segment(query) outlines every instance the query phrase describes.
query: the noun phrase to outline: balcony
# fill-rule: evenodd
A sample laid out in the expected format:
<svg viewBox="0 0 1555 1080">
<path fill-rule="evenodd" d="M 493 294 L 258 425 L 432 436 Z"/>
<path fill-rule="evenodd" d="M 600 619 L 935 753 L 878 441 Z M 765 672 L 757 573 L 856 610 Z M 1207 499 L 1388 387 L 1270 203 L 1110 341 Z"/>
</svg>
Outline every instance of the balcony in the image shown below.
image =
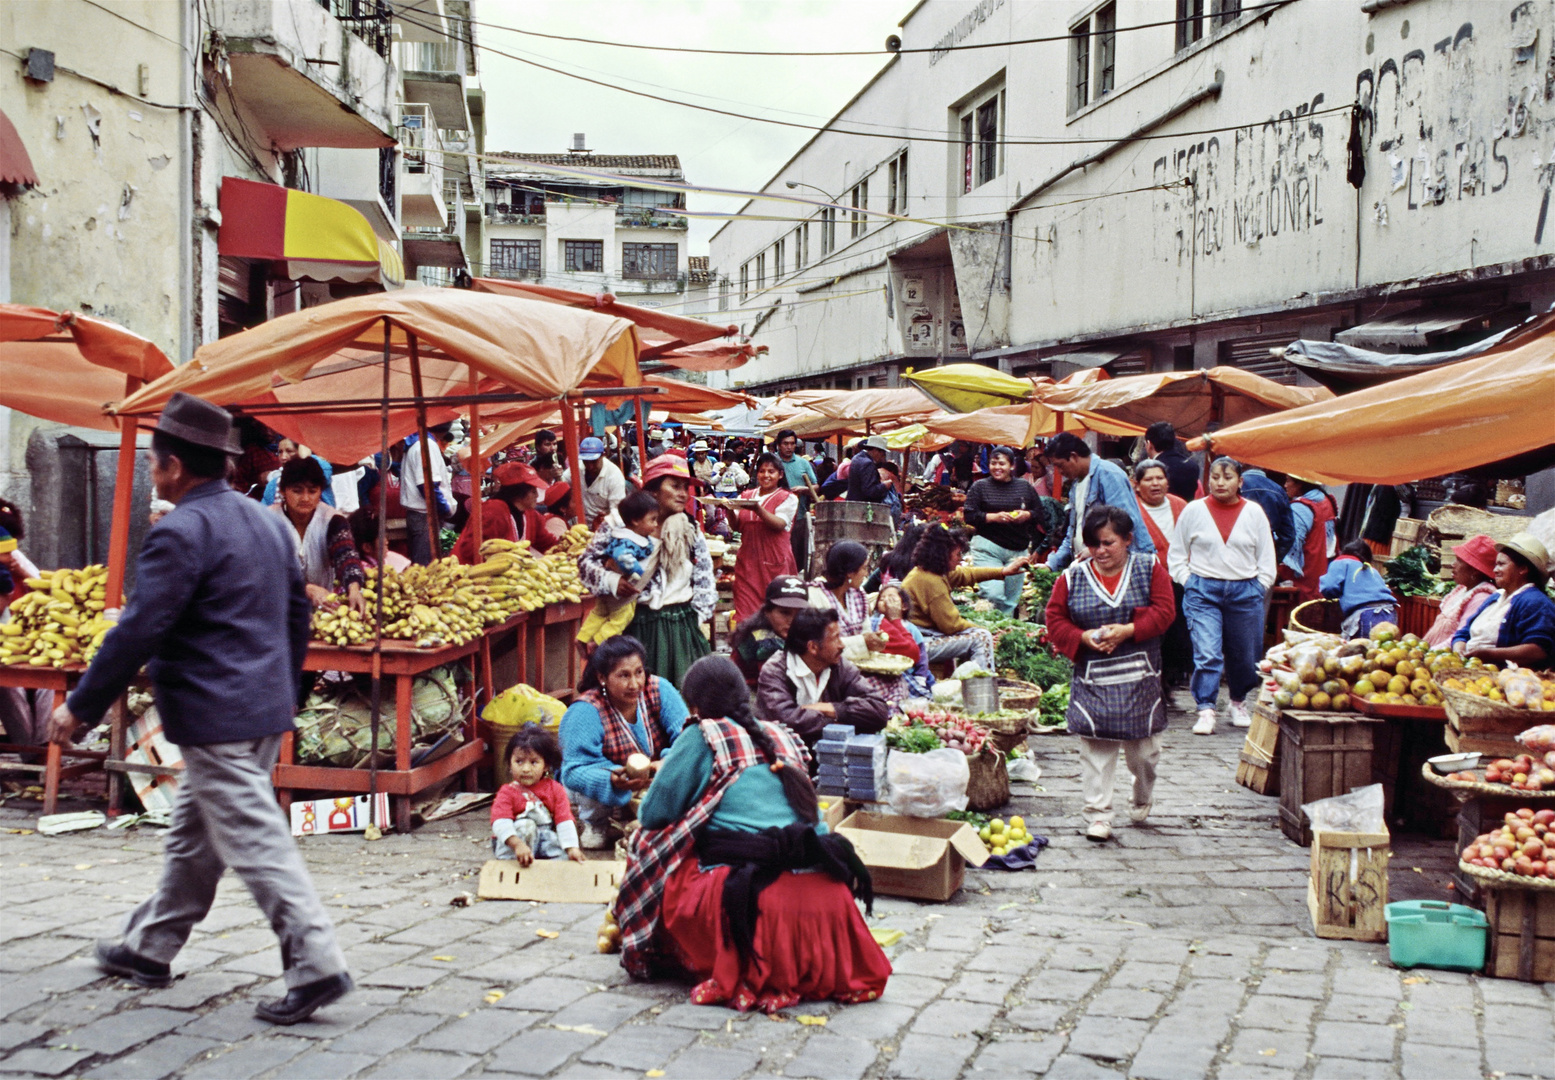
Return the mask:
<svg viewBox="0 0 1555 1080">
<path fill-rule="evenodd" d="M 397 0 L 392 5 L 393 28 L 397 39 L 406 42 L 439 42 L 449 40 L 451 35 L 444 0 Z"/>
<path fill-rule="evenodd" d="M 656 208 L 631 206 L 619 206 L 616 212 L 617 228 L 645 228 L 678 230 L 685 231 L 688 227 L 688 220 L 685 215 L 669 213 Z"/>
<path fill-rule="evenodd" d="M 390 25 L 388 5 L 369 0 L 330 0 L 327 7 L 311 0 L 227 0 L 212 7 L 214 26 L 226 50 L 236 120 L 253 133 L 254 141 L 288 152 L 306 147 L 377 148 L 394 143 L 393 109 L 395 83 L 388 59 Z"/>
<path fill-rule="evenodd" d="M 401 73 L 405 101 L 426 103 L 431 106 L 438 128 L 461 132 L 471 130 L 465 84 L 466 74 L 465 47 L 461 41 L 404 41 L 395 44 L 395 62 Z"/>
<path fill-rule="evenodd" d="M 424 103 L 406 103 L 401 106 L 402 113 L 399 130 L 404 163 L 401 192 L 401 221 L 406 227 L 442 230 L 448 226 L 448 210 L 444 192 L 445 180 L 444 147 L 429 106 Z"/>
<path fill-rule="evenodd" d="M 394 192 L 392 185 L 384 192 L 381 155 L 385 152 L 372 150 L 323 148 L 318 151 L 315 193 L 350 205 L 366 217 L 376 234 L 391 245 L 398 242 L 400 231 L 393 214 Z"/>
</svg>

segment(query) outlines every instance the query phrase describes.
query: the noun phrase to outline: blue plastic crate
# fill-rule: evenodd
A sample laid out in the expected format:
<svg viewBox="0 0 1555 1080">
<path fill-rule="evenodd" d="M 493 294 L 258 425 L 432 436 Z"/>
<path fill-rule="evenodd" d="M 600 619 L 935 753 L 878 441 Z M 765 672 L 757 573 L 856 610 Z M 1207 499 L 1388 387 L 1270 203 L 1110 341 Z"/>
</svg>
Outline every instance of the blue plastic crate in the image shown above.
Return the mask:
<svg viewBox="0 0 1555 1080">
<path fill-rule="evenodd" d="M 1484 968 L 1488 938 L 1488 921 L 1484 913 L 1476 909 L 1440 901 L 1419 900 L 1388 903 L 1384 911 L 1388 926 L 1390 959 L 1395 966 L 1402 968 L 1422 967 L 1476 973 Z"/>
</svg>

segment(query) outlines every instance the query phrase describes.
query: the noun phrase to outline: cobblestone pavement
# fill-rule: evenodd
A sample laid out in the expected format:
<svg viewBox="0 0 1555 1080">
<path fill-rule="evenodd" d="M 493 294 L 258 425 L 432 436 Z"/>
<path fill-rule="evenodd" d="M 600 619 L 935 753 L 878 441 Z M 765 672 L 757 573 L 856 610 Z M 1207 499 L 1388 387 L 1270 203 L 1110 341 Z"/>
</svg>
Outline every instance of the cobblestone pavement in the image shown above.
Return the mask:
<svg viewBox="0 0 1555 1080">
<path fill-rule="evenodd" d="M 1119 826 L 1114 842 L 1098 847 L 1080 837 L 1078 763 L 1068 738 L 1032 739 L 1044 775 L 1039 789 L 1017 784 L 1015 806 L 1052 843 L 1033 872 L 968 872 L 965 889 L 946 905 L 880 899 L 875 922 L 906 934 L 890 951 L 897 970 L 882 1001 L 861 1006 L 802 1005 L 778 1020 L 685 1004 L 686 985 L 629 983 L 616 959 L 594 952 L 600 906 L 489 902 L 455 909 L 447 901 L 472 885 L 483 855 L 485 816 L 479 812 L 369 844 L 359 837 L 314 838 L 302 846 L 336 921 L 359 991 L 294 1028 L 273 1028 L 253 1018 L 253 1003 L 280 990 L 276 940 L 230 874 L 213 911 L 174 966 L 183 976 L 170 988 L 151 992 L 100 974 L 88 960 L 93 938 L 114 933 L 121 915 L 154 887 L 161 843 L 154 828 L 45 837 L 0 833 L 6 917 L 0 924 L 0 1072 L 98 1077 L 442 1077 L 500 1075 L 572 1077 L 1019 1077 L 1445 1077 L 1555 1075 L 1552 999 L 1541 986 L 1440 972 L 1403 973 L 1388 966 L 1386 947 L 1321 941 L 1311 936 L 1304 902 L 1308 854 L 1278 833 L 1275 804 L 1233 784 L 1241 731 L 1194 738 L 1179 711 L 1162 758 L 1155 813 L 1146 827 Z M 1393 897 L 1442 897 L 1450 844 L 1395 841 Z M 28 828 L 37 804 L 14 801 L 0 809 L 0 827 Z"/>
</svg>

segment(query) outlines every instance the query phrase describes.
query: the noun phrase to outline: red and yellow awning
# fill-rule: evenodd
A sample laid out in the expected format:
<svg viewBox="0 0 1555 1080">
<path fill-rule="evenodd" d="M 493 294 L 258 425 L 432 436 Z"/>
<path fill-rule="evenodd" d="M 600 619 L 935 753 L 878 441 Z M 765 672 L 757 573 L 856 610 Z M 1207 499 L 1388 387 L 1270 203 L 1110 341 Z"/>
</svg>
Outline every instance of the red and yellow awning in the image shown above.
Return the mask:
<svg viewBox="0 0 1555 1080">
<path fill-rule="evenodd" d="M 289 280 L 379 282 L 388 288 L 404 284 L 404 266 L 397 252 L 376 234 L 365 217 L 356 209 L 340 201 L 275 185 L 227 177 L 222 180 L 220 199 L 221 225 L 217 242 L 220 255 L 274 262 L 277 276 Z"/>
</svg>

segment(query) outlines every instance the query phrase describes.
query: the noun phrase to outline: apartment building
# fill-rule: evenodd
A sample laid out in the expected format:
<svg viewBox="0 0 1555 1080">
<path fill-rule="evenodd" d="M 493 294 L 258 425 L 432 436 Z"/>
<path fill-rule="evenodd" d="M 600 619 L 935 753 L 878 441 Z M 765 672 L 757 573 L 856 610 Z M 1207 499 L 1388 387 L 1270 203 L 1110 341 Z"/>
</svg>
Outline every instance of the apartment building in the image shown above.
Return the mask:
<svg viewBox="0 0 1555 1080">
<path fill-rule="evenodd" d="M 687 218 L 667 211 L 685 208 L 684 195 L 636 185 L 632 181 L 684 183 L 684 175 L 677 155 L 601 155 L 585 149 L 585 135 L 578 134 L 570 151 L 562 154 L 493 152 L 488 159 L 485 193 L 486 257 L 476 276 L 525 280 L 588 292 L 610 292 L 633 303 L 653 307 L 675 303 L 688 287 Z M 588 170 L 593 175 L 567 174 L 568 169 Z"/>
<path fill-rule="evenodd" d="M 1009 0 L 928 0 L 913 6 L 893 37 L 903 50 L 761 188 L 765 195 L 718 231 L 710 246 L 719 307 L 770 352 L 756 365 L 714 377 L 770 392 L 797 387 L 895 385 L 903 369 L 968 359 L 1022 374 L 1057 374 L 1101 365 L 1114 374 L 1238 364 L 1287 381 L 1301 376 L 1269 350 L 1299 337 L 1406 350 L 1453 347 L 1555 302 L 1554 230 L 1548 223 L 1555 58 L 1545 46 L 1555 28 L 1555 5 L 1494 0 L 1306 1 L 1246 8 L 1236 0 L 1088 0 L 1070 5 Z"/>
</svg>

